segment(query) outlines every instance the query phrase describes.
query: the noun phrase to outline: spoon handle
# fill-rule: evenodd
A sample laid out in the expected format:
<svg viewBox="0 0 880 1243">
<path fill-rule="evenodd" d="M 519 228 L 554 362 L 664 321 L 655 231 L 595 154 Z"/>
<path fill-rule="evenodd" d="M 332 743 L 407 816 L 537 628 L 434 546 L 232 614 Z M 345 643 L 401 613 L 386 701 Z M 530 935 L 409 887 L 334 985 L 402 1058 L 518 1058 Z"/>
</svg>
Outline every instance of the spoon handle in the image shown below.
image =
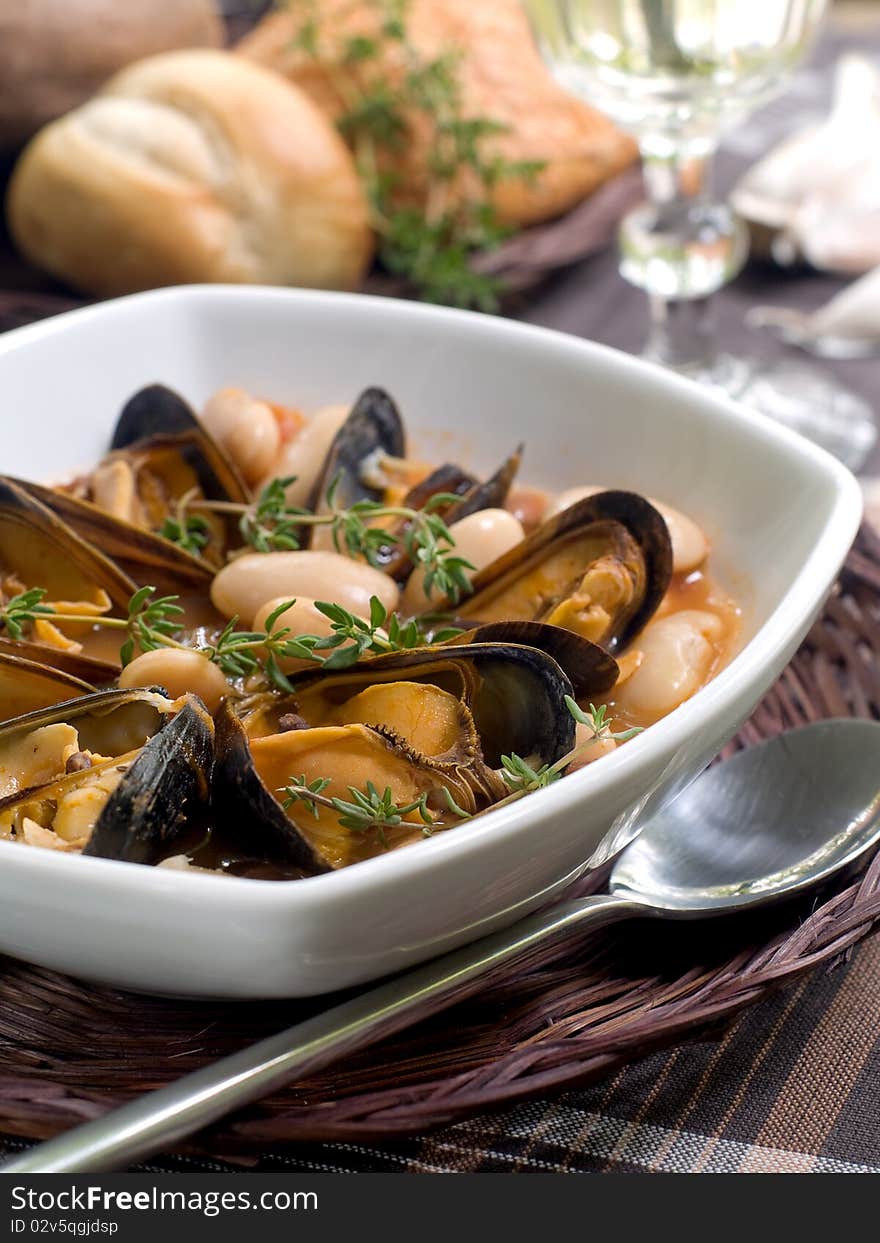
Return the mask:
<svg viewBox="0 0 880 1243">
<path fill-rule="evenodd" d="M 201 1128 L 293 1080 L 321 1069 L 342 1055 L 364 1047 L 450 1005 L 477 990 L 478 984 L 491 970 L 577 927 L 599 927 L 638 914 L 652 914 L 650 907 L 606 894 L 565 902 L 526 917 L 510 927 L 447 954 L 191 1074 L 36 1147 L 0 1166 L 0 1172 L 102 1172 L 117 1169 L 172 1145 Z"/>
</svg>

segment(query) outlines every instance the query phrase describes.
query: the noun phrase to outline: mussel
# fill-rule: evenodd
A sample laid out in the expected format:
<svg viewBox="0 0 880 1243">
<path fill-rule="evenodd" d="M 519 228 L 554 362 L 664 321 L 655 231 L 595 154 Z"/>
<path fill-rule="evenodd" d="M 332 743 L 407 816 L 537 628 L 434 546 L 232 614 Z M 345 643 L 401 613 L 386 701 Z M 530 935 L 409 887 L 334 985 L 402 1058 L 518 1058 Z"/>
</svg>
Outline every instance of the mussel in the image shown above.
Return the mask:
<svg viewBox="0 0 880 1243">
<path fill-rule="evenodd" d="M 672 554 L 668 531 L 662 516 L 644 498 L 629 492 L 607 491 L 590 496 L 546 522 L 512 550 L 473 577 L 473 592 L 456 606 L 449 600 L 436 601 L 435 608 L 455 611 L 463 618 L 488 622 L 535 619 L 568 629 L 614 653 L 623 649 L 654 613 L 666 591 L 672 574 Z"/>
<path fill-rule="evenodd" d="M 157 384 L 142 389 L 127 402 L 118 419 L 108 454 L 89 475 L 69 486 L 51 491 L 24 485 L 85 538 L 99 545 L 112 557 L 144 578 L 141 569 L 148 568 L 154 581 L 158 569 L 166 576 L 203 590 L 210 577 L 211 567 L 222 564 L 227 548 L 238 541 L 234 518 L 201 512 L 206 542 L 196 557 L 159 535 L 166 519 L 175 515 L 175 504 L 192 491 L 210 500 L 246 503 L 250 494 L 233 464 L 201 424 L 189 405 L 173 391 Z"/>
<path fill-rule="evenodd" d="M 128 602 L 135 588 L 134 582 L 97 547 L 82 539 L 42 503 L 13 482 L 0 478 L 0 605 L 30 588 L 45 588 L 44 603 L 68 615 L 82 616 L 83 621 L 56 626 L 49 614 L 28 623 L 26 632 L 27 648 L 20 648 L 8 631 L 0 630 L 0 651 L 58 666 L 68 672 L 93 682 L 109 682 L 118 672 L 117 643 L 94 631 L 89 619 L 106 614 L 127 615 Z"/>
<path fill-rule="evenodd" d="M 481 481 L 450 464 L 439 467 L 423 480 L 412 487 L 403 500 L 403 506 L 417 510 L 423 509 L 435 498 L 444 493 L 460 498 L 435 507 L 435 511 L 448 526 L 480 510 L 503 507 L 521 463 L 523 446 L 519 446 L 488 479 Z M 378 550 L 376 563 L 402 585 L 406 582 L 413 568 L 413 563 L 405 548 L 405 538 L 412 521 L 404 518 L 392 530 L 396 541 Z"/>
<path fill-rule="evenodd" d="M 535 621 L 500 621 L 491 623 L 478 624 L 446 642 L 442 647 L 489 643 L 515 644 L 539 649 L 555 660 L 572 683 L 574 696 L 578 700 L 600 697 L 609 691 L 618 680 L 619 668 L 614 658 L 600 646 L 565 628 Z"/>
<path fill-rule="evenodd" d="M 404 458 L 406 450 L 406 440 L 402 419 L 395 402 L 385 390 L 378 387 L 369 387 L 360 395 L 333 440 L 321 471 L 312 488 L 307 508 L 320 513 L 326 506 L 326 497 L 331 484 L 335 484 L 335 501 L 340 508 L 347 508 L 360 500 L 383 500 L 384 489 L 370 483 L 371 465 L 383 456 L 396 459 Z"/>
<path fill-rule="evenodd" d="M 15 480 L 17 486 L 41 503 L 84 540 L 105 550 L 117 564 L 139 580 L 158 585 L 160 589 L 174 592 L 187 591 L 204 595 L 209 591 L 214 571 L 206 562 L 157 534 L 114 516 L 90 501 L 64 491 L 53 489 L 27 481 Z"/>
<path fill-rule="evenodd" d="M 156 691 L 103 691 L 18 717 L 0 726 L 0 838 L 55 849 L 153 865 L 204 835 L 213 749 L 213 723 L 198 699 L 190 695 L 174 703 Z"/>
<path fill-rule="evenodd" d="M 280 799 L 291 782 L 305 788 L 318 783 L 327 798 L 351 800 L 353 790 L 389 790 L 396 806 L 423 800 L 430 817 L 448 827 L 449 793 L 457 807 L 471 815 L 487 808 L 506 795 L 508 789 L 496 770 L 504 753 L 516 752 L 537 764 L 554 762 L 572 749 L 575 725 L 563 702 L 573 687 L 557 663 L 543 651 L 513 644 L 487 643 L 444 649 L 419 649 L 368 659 L 350 670 L 318 675 L 298 687 L 294 716 L 288 703 L 239 722 L 229 704 L 222 709 L 218 726 L 214 822 L 220 832 L 244 854 L 292 864 L 307 875 L 340 867 L 420 837 L 427 827 L 421 814 L 413 810 L 382 834 L 356 832 L 342 823 L 340 810 L 294 798 L 285 812 Z"/>
<path fill-rule="evenodd" d="M 404 492 L 395 493 L 399 482 L 395 472 L 405 465 L 406 435 L 400 411 L 388 393 L 379 387 L 370 387 L 361 394 L 333 439 L 326 458 L 307 499 L 307 507 L 317 513 L 326 512 L 328 493 L 332 485 L 334 505 L 346 509 L 361 501 L 395 503 L 417 511 L 442 494 L 459 497 L 435 509 L 445 522 L 455 522 L 481 509 L 502 506 L 521 463 L 522 445 L 484 482 L 451 463 L 442 465 Z M 374 563 L 401 583 L 406 581 L 413 567 L 403 543 L 410 523 L 404 518 L 389 528 L 395 539 L 373 551 Z M 332 537 L 324 527 L 312 527 L 310 538 L 300 537 L 313 548 L 333 548 Z"/>
</svg>

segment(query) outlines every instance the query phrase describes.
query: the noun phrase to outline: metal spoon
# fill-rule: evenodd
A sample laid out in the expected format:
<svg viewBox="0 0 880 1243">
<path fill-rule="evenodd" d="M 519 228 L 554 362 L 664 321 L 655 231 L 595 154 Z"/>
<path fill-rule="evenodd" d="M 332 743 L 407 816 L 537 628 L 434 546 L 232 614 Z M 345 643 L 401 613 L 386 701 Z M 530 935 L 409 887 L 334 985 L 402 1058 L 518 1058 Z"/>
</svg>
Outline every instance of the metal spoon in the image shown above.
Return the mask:
<svg viewBox="0 0 880 1243">
<path fill-rule="evenodd" d="M 609 894 L 566 901 L 389 981 L 358 996 L 12 1159 L 0 1168 L 0 1172 L 93 1172 L 117 1169 L 175 1143 L 226 1114 L 387 1035 L 400 1030 L 475 991 L 490 970 L 563 935 L 633 917 L 694 919 L 765 905 L 817 884 L 864 855 L 880 838 L 880 723 L 842 720 L 811 725 L 748 750 L 705 773 L 665 811 L 653 818 L 620 857 L 612 872 Z"/>
</svg>

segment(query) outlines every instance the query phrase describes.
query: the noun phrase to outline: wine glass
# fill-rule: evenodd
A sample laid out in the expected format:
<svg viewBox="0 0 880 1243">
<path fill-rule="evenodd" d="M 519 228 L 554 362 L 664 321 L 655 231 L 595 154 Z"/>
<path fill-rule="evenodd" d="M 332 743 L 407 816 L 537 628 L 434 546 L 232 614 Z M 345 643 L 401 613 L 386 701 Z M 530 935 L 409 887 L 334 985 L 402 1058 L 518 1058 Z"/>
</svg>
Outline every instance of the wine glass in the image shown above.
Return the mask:
<svg viewBox="0 0 880 1243">
<path fill-rule="evenodd" d="M 824 0 L 524 0 L 541 52 L 562 86 L 605 112 L 639 139 L 648 201 L 625 217 L 620 230 L 621 274 L 649 295 L 651 329 L 644 356 L 721 390 L 792 426 L 829 449 L 854 468 L 862 463 L 877 436 L 868 404 L 808 365 L 790 363 L 767 366 L 720 351 L 713 324 L 711 295 L 738 273 L 748 254 L 747 230 L 728 205 L 711 197 L 711 162 L 721 134 L 781 89 L 813 41 L 826 6 Z"/>
</svg>

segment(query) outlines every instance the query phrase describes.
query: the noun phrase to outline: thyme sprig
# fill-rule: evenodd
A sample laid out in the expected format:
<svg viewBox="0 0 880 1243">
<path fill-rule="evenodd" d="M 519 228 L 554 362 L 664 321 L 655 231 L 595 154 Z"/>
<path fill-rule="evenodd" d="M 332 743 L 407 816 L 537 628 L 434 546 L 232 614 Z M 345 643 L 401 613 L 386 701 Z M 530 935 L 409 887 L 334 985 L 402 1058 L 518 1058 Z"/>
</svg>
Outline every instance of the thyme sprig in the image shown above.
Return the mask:
<svg viewBox="0 0 880 1243">
<path fill-rule="evenodd" d="M 146 586 L 137 590 L 130 599 L 126 618 L 85 614 L 66 614 L 43 602 L 48 592 L 42 587 L 32 588 L 13 597 L 0 608 L 0 628 L 5 628 L 12 638 L 21 639 L 24 635 L 24 627 L 42 617 L 51 617 L 54 622 L 84 624 L 127 632 L 120 651 L 120 660 L 123 666 L 131 662 L 137 646 L 143 651 L 150 651 L 162 646 L 185 647 L 173 637 L 180 632 L 184 609 L 179 605 L 177 596 L 171 595 L 155 598 L 156 587 Z"/>
<path fill-rule="evenodd" d="M 532 180 L 543 167 L 542 161 L 509 161 L 498 154 L 491 140 L 507 129 L 494 118 L 467 114 L 461 83 L 461 53 L 453 48 L 428 57 L 411 40 L 408 22 L 409 0 L 368 0 L 377 20 L 374 36 L 361 33 L 345 38 L 339 47 L 328 47 L 317 0 L 288 0 L 289 7 L 301 19 L 294 43 L 303 55 L 329 72 L 343 108 L 336 125 L 352 149 L 371 209 L 371 221 L 378 237 L 378 257 L 388 271 L 405 278 L 427 300 L 494 311 L 503 287 L 497 278 L 473 271 L 470 261 L 473 250 L 496 247 L 511 232 L 501 222 L 492 202 L 492 191 L 502 179 Z M 422 207 L 404 202 L 405 181 L 390 165 L 423 129 L 431 135 L 426 155 L 428 179 Z M 387 54 L 400 67 L 391 74 L 383 71 Z M 468 191 L 461 194 L 460 181 L 462 170 L 470 175 Z"/>
<path fill-rule="evenodd" d="M 367 781 L 364 791 L 349 785 L 350 800 L 325 795 L 323 791 L 331 784 L 329 779 L 319 778 L 308 784 L 303 776 L 291 779 L 288 785 L 279 789 L 285 811 L 297 803 L 302 803 L 317 819 L 319 805 L 336 811 L 340 826 L 360 835 L 376 829 L 381 844 L 387 848 L 388 844 L 385 830 L 399 827 L 407 815 L 418 812 L 423 835 L 430 836 L 437 821 L 427 806 L 428 792 L 408 803 L 397 804 L 388 785 L 381 794 L 372 781 Z"/>
<path fill-rule="evenodd" d="M 572 761 L 580 754 L 599 740 L 625 742 L 643 732 L 643 727 L 632 727 L 619 732 L 612 732 L 607 715 L 607 705 L 596 706 L 590 702 L 587 711 L 582 710 L 571 696 L 565 695 L 565 706 L 575 722 L 588 727 L 590 732 L 586 738 L 553 764 L 545 764 L 536 770 L 521 757 L 513 753 L 502 757 L 501 775 L 513 795 L 520 796 L 548 786 L 558 780 Z"/>
<path fill-rule="evenodd" d="M 179 639 L 184 611 L 176 595 L 156 597 L 153 585 L 140 588 L 129 600 L 127 617 L 66 615 L 43 603 L 47 590 L 35 587 L 11 598 L 0 609 L 0 629 L 5 629 L 14 640 L 23 638 L 26 626 L 41 617 L 50 617 L 57 622 L 76 622 L 126 631 L 119 658 L 124 667 L 133 659 L 137 648 L 144 652 L 166 647 L 197 651 L 219 666 L 228 679 L 243 678 L 262 671 L 275 688 L 291 694 L 294 688 L 279 666 L 282 658 L 304 659 L 330 670 L 348 668 L 366 654 L 378 654 L 406 650 L 425 645 L 430 641 L 417 620 L 402 622 L 398 614 L 389 612 L 377 597 L 371 597 L 369 622 L 333 602 L 316 602 L 316 606 L 331 622 L 331 635 L 294 635 L 290 627 L 275 628 L 281 616 L 297 602 L 293 599 L 283 601 L 267 618 L 264 631 L 237 630 L 238 617 L 231 619 L 214 642 L 193 649 Z M 449 627 L 432 632 L 430 642 L 434 645 L 461 632 L 458 628 Z"/>
<path fill-rule="evenodd" d="M 205 519 L 196 514 L 186 514 L 182 516 L 173 515 L 167 516 L 159 530 L 158 534 L 194 556 L 199 556 L 209 541 L 209 528 Z"/>
<path fill-rule="evenodd" d="M 45 589 L 34 588 L 12 596 L 0 608 L 0 629 L 5 629 L 12 639 L 21 640 L 24 636 L 24 627 L 42 616 L 51 615 L 55 612 L 52 607 L 42 603 L 46 593 Z"/>
<path fill-rule="evenodd" d="M 386 505 L 380 501 L 361 500 L 348 507 L 339 506 L 336 501 L 342 476 L 337 475 L 328 487 L 324 510 L 317 513 L 287 504 L 286 491 L 296 477 L 276 478 L 267 485 L 250 505 L 193 498 L 186 502 L 193 510 L 237 514 L 242 537 L 249 546 L 262 553 L 300 549 L 300 529 L 304 527 L 328 527 L 336 551 L 354 557 L 362 557 L 375 568 L 382 568 L 381 550 L 399 542 L 398 535 L 376 524 L 379 519 L 396 518 L 406 520 L 403 545 L 410 559 L 424 569 L 424 591 L 429 596 L 435 592 L 455 603 L 472 590 L 468 572 L 475 566 L 455 551 L 455 539 L 437 510 L 461 499 L 450 492 L 435 494 L 423 509 Z"/>
</svg>

